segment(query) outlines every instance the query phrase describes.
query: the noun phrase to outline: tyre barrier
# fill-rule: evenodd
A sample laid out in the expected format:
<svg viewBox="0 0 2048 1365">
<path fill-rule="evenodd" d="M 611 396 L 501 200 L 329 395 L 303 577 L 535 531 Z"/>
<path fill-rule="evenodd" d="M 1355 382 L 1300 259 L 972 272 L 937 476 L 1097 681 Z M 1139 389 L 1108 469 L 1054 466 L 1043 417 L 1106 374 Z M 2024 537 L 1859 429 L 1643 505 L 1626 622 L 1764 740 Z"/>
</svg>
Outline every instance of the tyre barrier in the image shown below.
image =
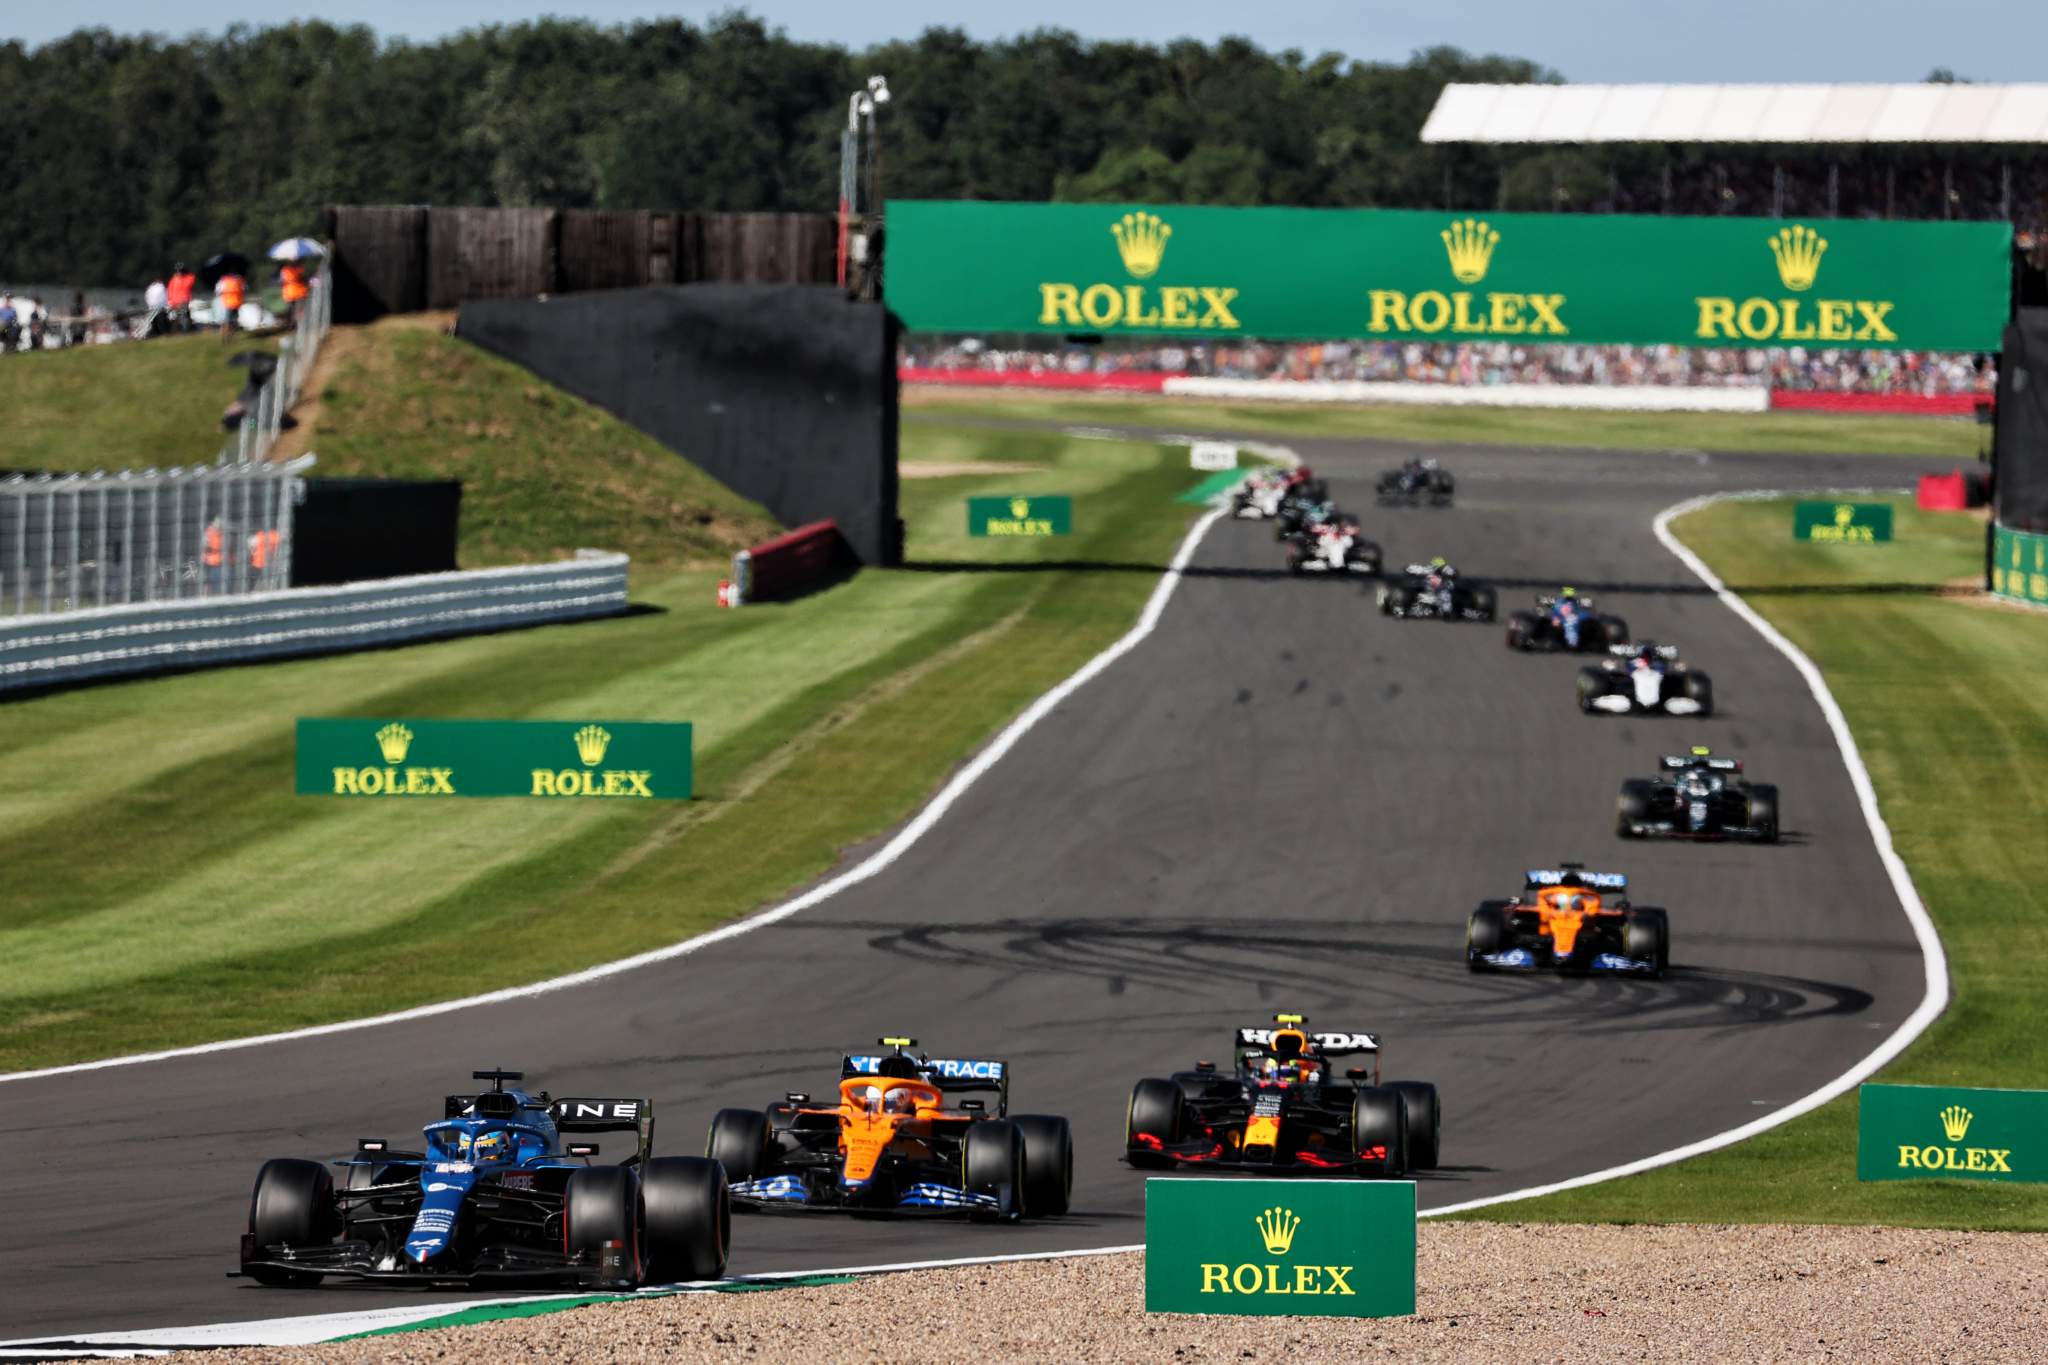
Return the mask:
<svg viewBox="0 0 2048 1365">
<path fill-rule="evenodd" d="M 92 679 L 360 649 L 620 614 L 627 609 L 627 555 L 580 550 L 576 559 L 557 563 L 446 573 L 227 597 L 187 599 L 0 619 L 0 692 L 53 686 Z"/>
</svg>

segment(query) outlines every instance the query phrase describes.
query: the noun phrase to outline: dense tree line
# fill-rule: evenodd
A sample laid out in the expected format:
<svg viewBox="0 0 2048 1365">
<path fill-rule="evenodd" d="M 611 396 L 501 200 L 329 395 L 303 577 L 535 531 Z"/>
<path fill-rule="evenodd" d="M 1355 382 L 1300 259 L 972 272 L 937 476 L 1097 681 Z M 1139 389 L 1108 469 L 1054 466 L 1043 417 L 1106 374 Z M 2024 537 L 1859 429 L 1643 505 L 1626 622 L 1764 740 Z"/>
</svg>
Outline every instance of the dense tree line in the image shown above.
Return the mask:
<svg viewBox="0 0 2048 1365">
<path fill-rule="evenodd" d="M 1416 135 L 1444 82 L 1556 80 L 1531 62 L 1436 49 L 1397 65 L 1261 50 L 1239 39 L 1154 45 L 1084 41 L 1060 30 L 983 43 L 946 28 L 860 52 L 793 40 L 753 18 L 734 14 L 702 27 L 674 20 L 611 29 L 562 19 L 473 30 L 430 44 L 379 41 L 368 28 L 306 23 L 177 39 L 83 30 L 37 49 L 0 44 L 0 279 L 133 284 L 170 262 L 316 229 L 331 203 L 435 203 L 727 210 L 831 208 L 847 97 L 872 71 L 886 73 L 895 96 L 883 119 L 885 190 L 890 196 L 1530 208 L 1672 207 L 1668 166 L 1676 155 L 1680 209 L 1759 212 L 1754 173 L 1731 176 L 1709 149 L 1683 151 L 1421 146 Z M 1915 153 L 1913 192 L 1926 191 L 1926 153 Z M 1981 211 L 1988 168 L 1967 181 Z M 1796 168 L 1793 180 L 1811 191 L 1818 166 Z"/>
</svg>

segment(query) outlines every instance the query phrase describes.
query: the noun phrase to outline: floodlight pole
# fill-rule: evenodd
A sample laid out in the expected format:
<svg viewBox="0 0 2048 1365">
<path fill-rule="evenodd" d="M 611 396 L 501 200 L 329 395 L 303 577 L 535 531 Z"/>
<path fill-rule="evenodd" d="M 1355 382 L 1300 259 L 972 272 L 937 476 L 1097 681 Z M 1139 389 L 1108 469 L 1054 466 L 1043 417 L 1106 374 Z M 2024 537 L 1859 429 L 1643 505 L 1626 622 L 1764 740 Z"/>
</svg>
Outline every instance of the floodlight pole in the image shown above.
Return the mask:
<svg viewBox="0 0 2048 1365">
<path fill-rule="evenodd" d="M 847 286 L 850 220 L 856 207 L 855 198 L 857 192 L 856 167 L 859 109 L 863 93 L 857 92 L 849 98 L 847 122 L 841 136 L 841 152 L 837 220 L 836 269 L 837 284 L 842 290 Z"/>
<path fill-rule="evenodd" d="M 876 74 L 849 97 L 847 121 L 841 136 L 841 155 L 836 254 L 836 279 L 841 290 L 849 286 L 852 224 L 859 217 L 865 232 L 868 218 L 877 216 L 880 205 L 879 152 L 876 115 L 880 106 L 889 102 L 890 95 L 885 78 Z M 866 124 L 865 191 L 866 209 L 863 214 L 861 181 L 863 177 L 862 120 Z"/>
</svg>

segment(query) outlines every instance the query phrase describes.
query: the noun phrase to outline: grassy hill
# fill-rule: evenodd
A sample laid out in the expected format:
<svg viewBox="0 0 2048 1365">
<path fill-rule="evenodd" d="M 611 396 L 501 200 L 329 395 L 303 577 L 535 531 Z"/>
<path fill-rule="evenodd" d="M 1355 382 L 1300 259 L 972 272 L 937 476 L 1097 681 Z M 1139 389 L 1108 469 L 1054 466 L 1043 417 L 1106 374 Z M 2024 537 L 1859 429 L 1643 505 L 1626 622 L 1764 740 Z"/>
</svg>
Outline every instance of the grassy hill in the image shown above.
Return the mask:
<svg viewBox="0 0 2048 1365">
<path fill-rule="evenodd" d="M 219 427 L 221 413 L 243 385 L 245 373 L 226 364 L 231 356 L 246 349 L 275 349 L 275 342 L 207 334 L 157 339 L 146 343 L 86 347 L 0 356 L 0 467 L 59 471 L 176 466 L 213 461 L 226 437 Z"/>
</svg>

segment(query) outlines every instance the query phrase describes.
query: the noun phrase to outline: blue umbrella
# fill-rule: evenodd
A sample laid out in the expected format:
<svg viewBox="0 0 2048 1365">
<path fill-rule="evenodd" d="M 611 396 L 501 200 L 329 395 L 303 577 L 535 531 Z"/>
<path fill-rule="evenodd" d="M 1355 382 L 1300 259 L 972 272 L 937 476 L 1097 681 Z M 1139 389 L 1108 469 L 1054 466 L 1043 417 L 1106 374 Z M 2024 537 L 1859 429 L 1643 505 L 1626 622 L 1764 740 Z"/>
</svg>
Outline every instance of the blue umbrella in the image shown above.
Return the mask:
<svg viewBox="0 0 2048 1365">
<path fill-rule="evenodd" d="M 296 261 L 325 256 L 328 250 L 316 241 L 302 237 L 277 242 L 267 253 L 269 259 L 276 261 Z"/>
</svg>

